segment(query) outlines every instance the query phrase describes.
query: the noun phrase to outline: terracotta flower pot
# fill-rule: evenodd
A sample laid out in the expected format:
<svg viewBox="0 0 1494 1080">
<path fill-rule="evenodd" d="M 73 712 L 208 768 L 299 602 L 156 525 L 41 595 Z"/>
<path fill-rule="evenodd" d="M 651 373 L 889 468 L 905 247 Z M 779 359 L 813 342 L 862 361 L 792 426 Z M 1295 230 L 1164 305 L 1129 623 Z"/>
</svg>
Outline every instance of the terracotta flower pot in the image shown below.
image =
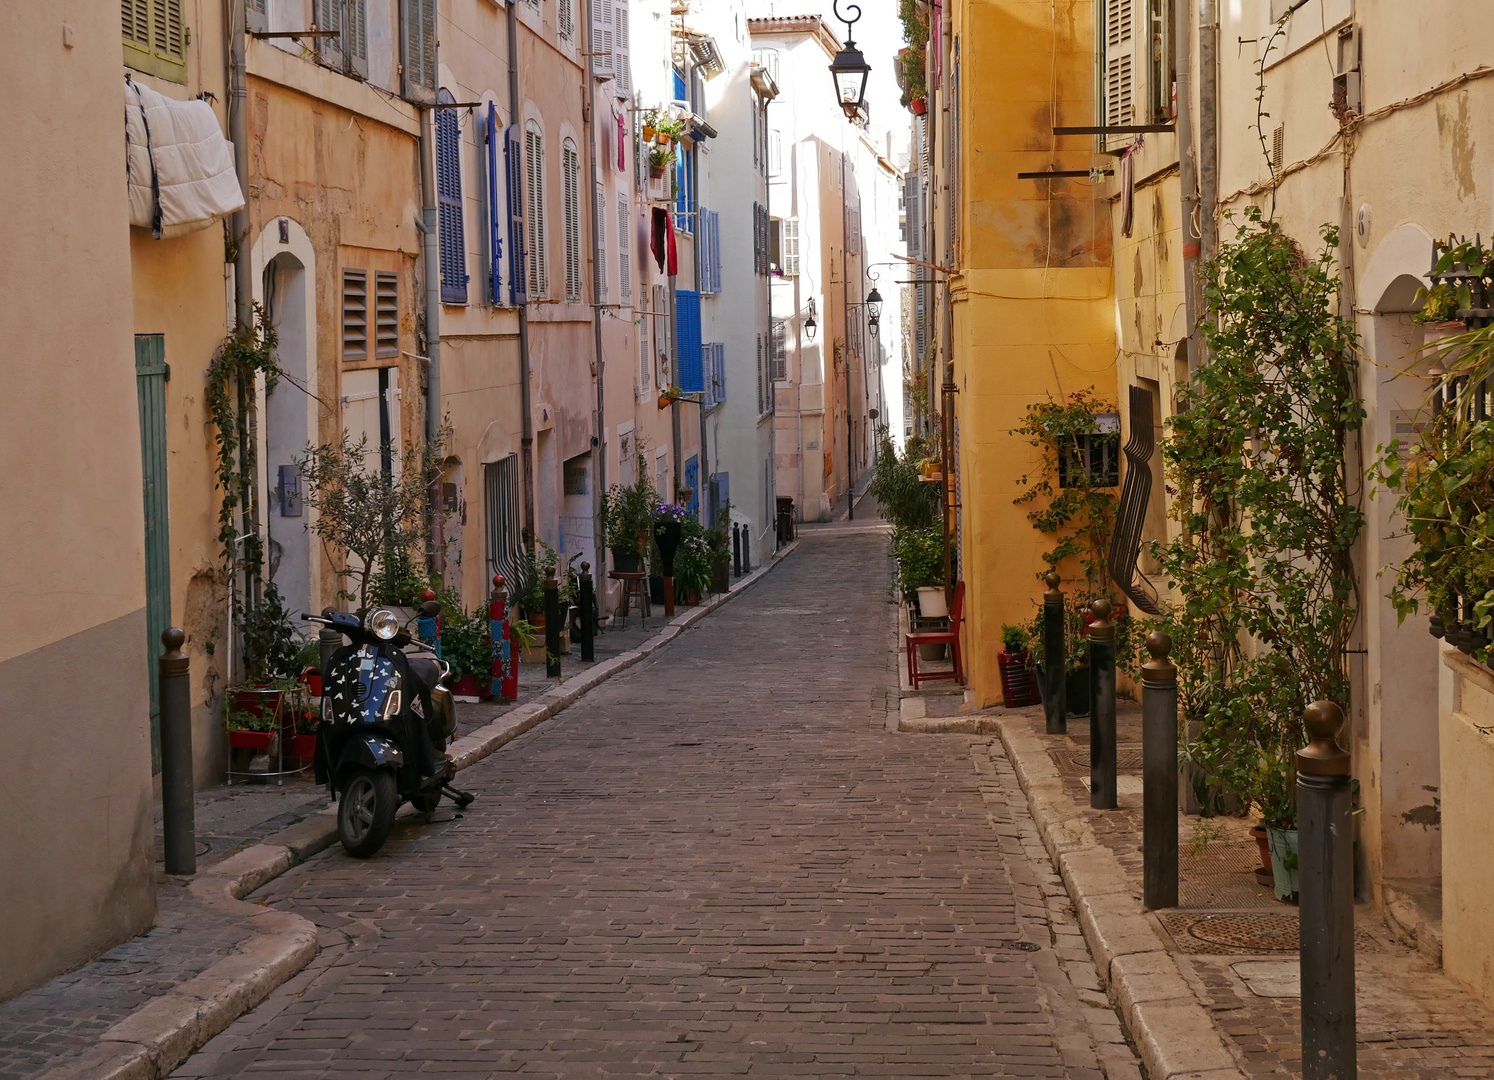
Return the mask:
<svg viewBox="0 0 1494 1080">
<path fill-rule="evenodd" d="M 910 103 L 910 108 L 914 115 L 925 115 L 927 108 L 927 103 L 925 98 L 913 99 Z"/>
<path fill-rule="evenodd" d="M 302 759 L 312 759 L 315 753 L 316 735 L 296 735 L 291 738 L 290 756 Z"/>
<path fill-rule="evenodd" d="M 1003 695 L 1003 704 L 1008 708 L 1030 707 L 1040 701 L 1035 679 L 1035 674 L 1029 666 L 1029 654 L 1027 650 L 1016 652 L 1002 651 L 998 653 L 998 663 Z"/>
<path fill-rule="evenodd" d="M 650 178 L 656 180 L 663 179 L 665 175 L 667 167 L 665 164 L 650 164 Z"/>
<path fill-rule="evenodd" d="M 455 700 L 470 703 L 479 702 L 488 698 L 488 684 L 479 680 L 475 675 L 467 674 L 456 680 L 451 687 L 451 691 Z"/>
</svg>

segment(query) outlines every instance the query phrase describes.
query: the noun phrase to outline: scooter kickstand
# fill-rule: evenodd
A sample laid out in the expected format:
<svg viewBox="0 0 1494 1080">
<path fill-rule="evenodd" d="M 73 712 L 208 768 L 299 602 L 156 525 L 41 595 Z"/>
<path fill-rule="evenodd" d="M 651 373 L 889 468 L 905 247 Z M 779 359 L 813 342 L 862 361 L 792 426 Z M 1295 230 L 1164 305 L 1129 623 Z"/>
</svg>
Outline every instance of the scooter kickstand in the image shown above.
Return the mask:
<svg viewBox="0 0 1494 1080">
<path fill-rule="evenodd" d="M 464 808 L 471 804 L 475 799 L 475 795 L 455 788 L 448 784 L 442 786 L 442 792 L 452 799 L 458 808 Z"/>
</svg>

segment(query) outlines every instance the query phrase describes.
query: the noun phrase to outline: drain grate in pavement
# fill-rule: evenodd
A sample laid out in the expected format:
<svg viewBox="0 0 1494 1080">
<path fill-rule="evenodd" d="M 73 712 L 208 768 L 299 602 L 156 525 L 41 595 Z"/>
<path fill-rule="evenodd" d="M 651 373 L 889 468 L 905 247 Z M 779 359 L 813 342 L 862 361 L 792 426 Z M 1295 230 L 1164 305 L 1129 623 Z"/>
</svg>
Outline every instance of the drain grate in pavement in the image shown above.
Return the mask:
<svg viewBox="0 0 1494 1080">
<path fill-rule="evenodd" d="M 1049 751 L 1061 774 L 1076 776 L 1089 776 L 1091 764 L 1088 748 L 1079 750 Z M 1140 746 L 1133 747 L 1119 746 L 1117 750 L 1117 772 L 1122 773 L 1140 773 L 1143 765 L 1143 752 Z"/>
<path fill-rule="evenodd" d="M 1212 955 L 1251 955 L 1297 951 L 1299 942 L 1299 922 L 1296 912 L 1262 912 L 1258 911 L 1205 913 L 1180 911 L 1158 913 L 1159 919 L 1181 952 Z"/>
<path fill-rule="evenodd" d="M 1268 888 L 1257 881 L 1255 870 L 1260 864 L 1258 849 L 1253 840 L 1234 841 L 1214 840 L 1195 853 L 1186 833 L 1180 838 L 1179 867 L 1179 906 L 1183 908 L 1221 910 L 1244 909 L 1266 909 L 1279 912 L 1280 906 Z"/>
</svg>

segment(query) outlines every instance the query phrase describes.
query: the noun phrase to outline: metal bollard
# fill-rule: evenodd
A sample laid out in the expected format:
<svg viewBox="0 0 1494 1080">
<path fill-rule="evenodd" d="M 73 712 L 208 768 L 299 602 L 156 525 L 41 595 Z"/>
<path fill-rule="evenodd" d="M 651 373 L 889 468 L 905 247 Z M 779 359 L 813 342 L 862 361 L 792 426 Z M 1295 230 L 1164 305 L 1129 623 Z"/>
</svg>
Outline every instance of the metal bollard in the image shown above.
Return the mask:
<svg viewBox="0 0 1494 1080">
<path fill-rule="evenodd" d="M 1151 657 L 1142 667 L 1143 757 L 1143 900 L 1146 911 L 1178 906 L 1178 781 L 1177 672 L 1169 657 L 1173 643 L 1167 634 L 1154 630 L 1145 641 Z"/>
<path fill-rule="evenodd" d="M 742 574 L 742 545 L 739 525 L 733 522 L 732 527 L 733 561 L 733 569 L 734 577 L 740 578 Z"/>
<path fill-rule="evenodd" d="M 594 651 L 594 636 L 596 628 L 593 622 L 593 614 L 595 607 L 595 595 L 589 562 L 583 560 L 579 577 L 578 598 L 581 610 L 580 625 L 581 634 L 580 653 L 582 662 L 593 662 L 595 658 Z"/>
<path fill-rule="evenodd" d="M 1357 1074 L 1350 754 L 1338 747 L 1333 739 L 1344 723 L 1340 706 L 1330 701 L 1316 701 L 1303 712 L 1311 744 L 1297 752 L 1297 803 L 1299 838 L 1299 895 L 1302 1074 L 1304 1080 L 1355 1080 Z"/>
<path fill-rule="evenodd" d="M 1045 579 L 1048 589 L 1044 596 L 1044 622 L 1043 643 L 1046 719 L 1046 734 L 1061 735 L 1067 733 L 1067 707 L 1064 650 L 1064 595 L 1059 587 L 1062 578 L 1055 572 L 1050 572 Z"/>
<path fill-rule="evenodd" d="M 546 675 L 550 678 L 561 678 L 560 643 L 561 631 L 557 582 L 554 567 L 546 569 L 543 591 L 546 621 L 545 634 L 546 658 Z"/>
<path fill-rule="evenodd" d="M 168 874 L 185 875 L 195 874 L 195 853 L 194 792 L 189 671 L 190 659 L 180 651 L 185 639 L 183 630 L 172 627 L 162 633 L 161 640 L 166 650 L 158 659 L 158 683 L 162 772 L 162 797 L 165 869 Z"/>
<path fill-rule="evenodd" d="M 1118 807 L 1117 784 L 1115 672 L 1114 626 L 1109 621 L 1112 610 L 1109 600 L 1102 597 L 1092 605 L 1091 612 L 1094 618 L 1089 630 L 1091 807 L 1095 809 L 1114 809 Z"/>
</svg>

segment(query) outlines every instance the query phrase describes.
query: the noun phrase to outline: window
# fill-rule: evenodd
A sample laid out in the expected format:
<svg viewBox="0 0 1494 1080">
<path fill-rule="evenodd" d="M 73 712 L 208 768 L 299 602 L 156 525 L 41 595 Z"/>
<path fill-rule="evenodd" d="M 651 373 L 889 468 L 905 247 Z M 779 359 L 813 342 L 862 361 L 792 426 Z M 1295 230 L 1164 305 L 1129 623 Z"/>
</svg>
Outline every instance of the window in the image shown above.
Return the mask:
<svg viewBox="0 0 1494 1080">
<path fill-rule="evenodd" d="M 568 138 L 563 142 L 562 153 L 563 200 L 563 233 L 566 300 L 572 302 L 579 302 L 583 299 L 582 266 L 579 208 L 579 181 L 580 167 L 578 151 L 575 142 Z"/>
<path fill-rule="evenodd" d="M 704 397 L 703 404 L 707 411 L 724 402 L 724 343 L 708 343 L 703 346 L 704 374 Z"/>
<path fill-rule="evenodd" d="M 653 356 L 657 358 L 658 366 L 655 372 L 654 384 L 664 388 L 672 384 L 669 358 L 672 354 L 672 344 L 670 340 L 670 324 L 668 316 L 667 289 L 662 285 L 654 285 L 653 290 L 653 301 L 652 308 L 654 324 L 654 339 Z"/>
<path fill-rule="evenodd" d="M 402 6 L 403 26 L 403 44 L 402 67 L 405 96 L 412 101 L 428 102 L 434 99 L 437 81 L 436 58 L 436 14 L 437 0 L 400 0 Z"/>
<path fill-rule="evenodd" d="M 617 220 L 619 244 L 619 281 L 621 302 L 627 304 L 631 302 L 631 267 L 630 263 L 631 227 L 628 196 L 624 193 L 619 193 L 617 200 Z"/>
<path fill-rule="evenodd" d="M 122 21 L 124 62 L 127 67 L 179 83 L 185 83 L 183 0 L 122 0 Z"/>
<path fill-rule="evenodd" d="M 398 274 L 393 272 L 376 272 L 375 277 L 375 336 L 376 356 L 380 358 L 398 357 L 400 353 L 399 331 Z"/>
<path fill-rule="evenodd" d="M 342 283 L 342 358 L 347 361 L 365 360 L 368 356 L 368 304 L 367 271 L 360 269 L 344 269 Z"/>
<path fill-rule="evenodd" d="M 569 42 L 574 40 L 574 8 L 575 0 L 557 0 L 557 14 L 560 38 Z"/>
<path fill-rule="evenodd" d="M 769 266 L 772 273 L 782 274 L 783 220 L 776 218 L 770 218 L 769 231 Z"/>
<path fill-rule="evenodd" d="M 607 198 L 605 186 L 599 181 L 594 184 L 594 223 L 597 239 L 597 256 L 594 263 L 595 283 L 595 303 L 608 303 L 610 299 L 607 265 Z"/>
<path fill-rule="evenodd" d="M 319 30 L 337 31 L 338 36 L 315 38 L 316 54 L 325 65 L 361 78 L 368 78 L 366 0 L 315 0 L 313 16 Z"/>
<path fill-rule="evenodd" d="M 615 76 L 615 46 L 614 29 L 615 10 L 613 0 L 591 0 L 590 6 L 591 18 L 591 59 L 595 76 L 599 79 L 609 78 Z"/>
<path fill-rule="evenodd" d="M 455 108 L 437 108 L 434 112 L 439 223 L 439 257 L 442 303 L 465 304 L 467 300 L 467 275 L 460 164 L 461 135 Z M 444 87 L 438 94 L 438 102 L 450 104 L 456 100 Z"/>
<path fill-rule="evenodd" d="M 1103 90 L 1100 120 L 1106 127 L 1164 122 L 1173 116 L 1172 87 L 1175 78 L 1172 33 L 1173 0 L 1106 0 L 1102 16 L 1100 83 Z M 1105 150 L 1118 150 L 1130 144 L 1132 136 L 1114 135 L 1104 137 Z M 1283 0 L 1273 0 L 1272 8 L 1285 7 Z"/>
<path fill-rule="evenodd" d="M 645 396 L 653 389 L 653 356 L 651 350 L 651 340 L 650 327 L 655 317 L 651 314 L 646 312 L 637 319 L 639 356 L 638 381 L 638 396 Z"/>
<path fill-rule="evenodd" d="M 535 121 L 526 123 L 526 145 L 527 191 L 526 219 L 529 262 L 529 297 L 545 297 L 548 292 L 548 283 L 543 150 L 544 138 Z"/>
<path fill-rule="evenodd" d="M 688 393 L 701 393 L 705 390 L 703 370 L 700 307 L 700 293 L 692 291 L 676 289 L 676 307 L 678 384 L 681 390 Z"/>
<path fill-rule="evenodd" d="M 772 321 L 771 350 L 771 381 L 778 382 L 786 382 L 788 377 L 787 370 L 786 345 L 787 341 L 787 320 L 775 317 Z"/>
<path fill-rule="evenodd" d="M 781 248 L 781 264 L 783 276 L 794 277 L 800 273 L 800 256 L 799 223 L 797 217 L 781 220 L 782 233 Z"/>
<path fill-rule="evenodd" d="M 629 0 L 616 0 L 615 4 L 613 64 L 615 79 L 614 89 L 617 96 L 631 100 L 633 93 L 631 77 L 630 37 L 629 32 Z M 605 4 L 610 0 L 592 0 L 597 4 Z"/>
<path fill-rule="evenodd" d="M 781 175 L 781 146 L 782 140 L 780 131 L 770 130 L 768 136 L 768 164 L 767 173 L 770 177 Z"/>
<path fill-rule="evenodd" d="M 1095 416 L 1095 428 L 1093 432 L 1076 435 L 1074 445 L 1059 451 L 1059 488 L 1078 487 L 1119 487 L 1120 418 L 1118 413 L 1102 413 Z"/>
<path fill-rule="evenodd" d="M 764 368 L 764 341 L 762 333 L 757 333 L 756 338 L 756 363 L 757 401 L 759 414 L 764 412 L 765 391 Z"/>
<path fill-rule="evenodd" d="M 701 231 L 700 251 L 701 255 L 700 281 L 702 294 L 715 294 L 721 292 L 721 266 L 719 232 L 719 213 L 701 208 L 696 212 Z"/>
<path fill-rule="evenodd" d="M 779 57 L 778 51 L 773 49 L 758 49 L 753 51 L 753 60 L 760 65 L 779 86 L 781 92 L 782 88 L 780 80 Z"/>
</svg>

